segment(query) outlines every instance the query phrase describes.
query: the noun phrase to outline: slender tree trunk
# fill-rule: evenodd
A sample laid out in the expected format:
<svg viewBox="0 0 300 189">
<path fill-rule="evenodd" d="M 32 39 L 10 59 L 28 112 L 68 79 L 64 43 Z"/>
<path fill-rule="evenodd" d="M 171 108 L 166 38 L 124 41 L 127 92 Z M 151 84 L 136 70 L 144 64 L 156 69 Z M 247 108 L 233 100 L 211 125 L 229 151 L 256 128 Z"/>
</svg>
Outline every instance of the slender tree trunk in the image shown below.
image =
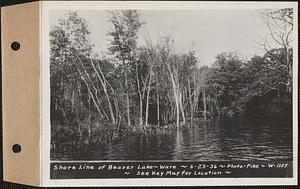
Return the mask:
<svg viewBox="0 0 300 189">
<path fill-rule="evenodd" d="M 74 110 L 74 99 L 75 97 L 74 90 L 72 90 L 72 101 L 71 105 L 72 103 L 71 108 L 71 112 L 75 111 Z"/>
<path fill-rule="evenodd" d="M 206 100 L 205 88 L 203 88 L 202 93 L 203 101 L 203 105 L 204 109 L 203 112 L 204 120 L 207 120 L 207 116 L 206 115 L 207 111 Z"/>
<path fill-rule="evenodd" d="M 127 82 L 126 82 L 127 87 L 125 88 L 127 88 L 126 91 L 127 91 L 126 94 L 126 99 L 127 113 L 127 123 L 129 127 L 131 126 L 130 115 L 130 110 L 129 97 L 128 86 Z M 127 81 L 127 77 L 126 75 L 126 81 Z"/>
<path fill-rule="evenodd" d="M 119 51 L 121 55 L 124 71 L 124 75 L 126 95 L 126 99 L 127 115 L 127 123 L 129 127 L 131 126 L 130 115 L 130 111 L 129 94 L 129 90 L 128 83 L 127 72 L 126 67 L 125 58 L 121 45 L 120 37 L 118 33 L 119 32 L 116 25 L 112 22 L 115 30 L 117 34 L 117 36 L 116 34 L 117 40 Z"/>
<path fill-rule="evenodd" d="M 113 110 L 109 97 L 107 90 L 106 84 L 104 82 L 103 77 L 102 79 L 98 72 L 96 68 L 95 67 L 93 60 L 91 60 L 92 66 L 98 78 L 99 79 L 105 94 L 105 96 L 107 100 L 109 106 L 110 112 L 110 116 L 113 124 L 115 124 L 116 123 Z M 101 69 L 100 66 L 97 68 Z"/>
<path fill-rule="evenodd" d="M 188 79 L 188 89 L 189 95 L 188 93 L 189 98 L 190 108 L 190 116 L 191 122 L 193 122 L 193 118 L 194 108 L 193 109 L 194 105 L 193 107 L 192 97 L 191 88 L 191 84 L 189 78 Z"/>
<path fill-rule="evenodd" d="M 177 95 L 176 99 L 177 97 L 176 102 L 176 123 L 177 127 L 179 127 L 180 115 L 179 98 L 178 100 L 179 97 L 177 92 L 176 97 Z"/>
<path fill-rule="evenodd" d="M 167 64 L 168 70 L 170 74 L 172 85 L 174 96 L 175 103 L 176 107 L 176 126 L 179 127 L 180 112 L 179 107 L 179 99 L 178 90 L 175 82 L 174 75 L 172 72 L 172 71 L 169 64 Z"/>
<path fill-rule="evenodd" d="M 179 103 L 182 115 L 183 123 L 184 125 L 185 123 L 185 115 L 183 105 L 183 101 L 182 103 L 183 99 L 182 101 L 182 95 L 181 91 L 178 91 L 179 95 Z"/>
<path fill-rule="evenodd" d="M 91 110 L 90 105 L 91 107 L 90 99 L 90 95 L 89 93 L 88 100 L 89 104 L 89 108 L 88 123 L 88 138 L 90 141 L 91 129 L 91 120 L 90 122 L 91 119 L 90 108 Z"/>
<path fill-rule="evenodd" d="M 109 118 L 106 112 L 103 108 L 101 104 L 99 106 L 101 111 L 102 111 L 107 121 L 108 119 L 109 121 Z"/>
<path fill-rule="evenodd" d="M 78 68 L 78 71 L 81 76 L 81 78 L 84 82 L 88 90 L 88 92 L 91 96 L 95 106 L 100 116 L 103 118 L 102 112 L 101 111 L 92 93 L 90 87 L 87 82 L 83 75 L 82 74 L 79 70 Z"/>
<path fill-rule="evenodd" d="M 115 112 L 116 110 L 115 115 L 115 122 L 117 123 L 120 116 L 118 103 L 118 99 L 115 91 L 108 81 L 107 80 L 104 75 L 102 71 L 100 66 L 98 64 L 98 68 L 100 72 L 105 84 L 108 85 L 112 92 L 114 96 L 114 100 Z"/>
<path fill-rule="evenodd" d="M 196 73 L 194 70 L 193 78 L 194 82 L 193 80 L 194 84 L 193 99 L 193 107 L 194 113 L 196 110 L 196 112 L 198 111 L 197 106 L 198 91 L 198 85 L 196 85 Z M 197 114 L 196 115 L 197 117 Z"/>
<path fill-rule="evenodd" d="M 142 126 L 143 124 L 143 100 L 141 94 L 139 97 L 139 105 L 140 103 L 139 110 L 139 125 Z"/>
<path fill-rule="evenodd" d="M 158 88 L 158 84 L 156 81 L 156 85 L 157 99 L 157 124 L 160 125 L 160 106 L 159 95 Z"/>
<path fill-rule="evenodd" d="M 75 112 L 76 117 L 78 125 L 78 131 L 80 134 L 81 136 L 82 133 L 79 119 L 78 114 L 78 108 L 75 108 L 74 112 Z M 81 101 L 80 98 L 80 88 L 79 87 L 77 88 L 78 92 L 78 97 L 79 101 Z"/>
<path fill-rule="evenodd" d="M 126 96 L 126 100 L 127 116 L 127 123 L 130 128 L 131 125 L 130 114 L 130 110 L 129 95 L 129 91 L 128 80 L 126 67 L 124 58 L 123 59 L 124 76 L 125 84 Z M 123 58 L 123 55 L 122 56 Z"/>
<path fill-rule="evenodd" d="M 149 103 L 150 91 L 151 83 L 152 75 L 151 71 L 152 73 L 152 68 L 150 68 L 150 72 L 149 75 L 150 73 L 149 80 L 147 93 L 146 106 L 146 114 L 145 123 L 147 127 L 148 124 L 149 110 Z"/>
<path fill-rule="evenodd" d="M 78 114 L 78 110 L 75 110 L 75 113 L 78 126 L 78 131 L 81 135 L 82 133 L 81 132 L 81 128 Z"/>
<path fill-rule="evenodd" d="M 287 89 L 286 91 L 289 93 L 293 92 L 292 91 L 292 64 L 290 58 L 290 51 L 288 45 L 286 48 L 286 57 L 288 72 L 288 79 L 286 87 Z"/>
<path fill-rule="evenodd" d="M 135 65 L 136 69 L 136 78 L 138 90 L 139 98 L 139 125 L 141 126 L 143 123 L 143 101 L 142 97 L 140 84 L 139 79 L 138 66 L 136 61 Z"/>
<path fill-rule="evenodd" d="M 119 119 L 120 114 L 119 111 L 118 101 L 116 97 L 114 97 L 114 104 L 116 112 L 115 114 L 116 116 L 115 115 L 116 119 L 117 124 L 120 120 Z"/>
<path fill-rule="evenodd" d="M 91 90 L 90 87 L 89 88 L 90 92 L 90 96 L 91 94 L 94 100 L 94 95 L 97 101 L 96 103 L 96 105 L 98 101 L 98 108 L 100 108 L 100 113 L 101 111 L 101 109 L 103 113 L 106 117 L 108 120 L 107 115 L 104 109 L 102 108 L 100 99 L 99 99 L 98 95 L 98 91 L 91 79 L 90 75 L 89 74 L 86 70 L 80 58 L 77 55 L 77 60 L 78 58 L 80 65 L 81 63 L 82 68 L 90 83 L 95 92 L 95 94 L 93 95 Z M 83 74 L 81 74 L 79 68 L 78 71 L 82 77 L 87 86 L 90 86 L 88 84 L 88 83 L 84 78 Z M 102 116 L 103 119 L 103 114 Z"/>
</svg>

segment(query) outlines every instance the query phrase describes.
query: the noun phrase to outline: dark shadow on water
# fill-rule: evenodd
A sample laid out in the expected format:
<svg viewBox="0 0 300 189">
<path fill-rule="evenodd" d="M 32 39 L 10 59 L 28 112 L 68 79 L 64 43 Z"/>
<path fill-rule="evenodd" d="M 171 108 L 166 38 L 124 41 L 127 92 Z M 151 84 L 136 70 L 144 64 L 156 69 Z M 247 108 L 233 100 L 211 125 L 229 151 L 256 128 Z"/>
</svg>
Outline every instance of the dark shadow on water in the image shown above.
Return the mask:
<svg viewBox="0 0 300 189">
<path fill-rule="evenodd" d="M 88 149 L 84 152 L 66 153 L 51 153 L 53 160 L 171 160 L 218 161 L 223 160 L 227 161 L 244 160 L 292 160 L 292 123 L 285 121 L 281 122 L 269 120 L 270 121 L 248 120 L 242 117 L 237 117 L 232 119 L 224 119 L 216 118 L 211 120 L 207 123 L 197 123 L 191 127 L 187 127 L 163 133 L 150 135 L 140 134 L 131 135 L 117 143 L 104 145 L 96 145 Z"/>
</svg>

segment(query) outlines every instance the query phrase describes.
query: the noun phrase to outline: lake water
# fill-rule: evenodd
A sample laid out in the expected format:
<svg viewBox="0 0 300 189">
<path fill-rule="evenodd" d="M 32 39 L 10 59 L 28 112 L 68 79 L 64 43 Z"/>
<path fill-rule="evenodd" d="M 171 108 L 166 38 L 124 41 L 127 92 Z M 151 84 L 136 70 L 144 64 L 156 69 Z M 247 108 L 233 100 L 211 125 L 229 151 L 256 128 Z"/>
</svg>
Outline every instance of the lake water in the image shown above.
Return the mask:
<svg viewBox="0 0 300 189">
<path fill-rule="evenodd" d="M 230 161 L 247 160 L 292 160 L 292 129 L 291 124 L 285 123 L 250 123 L 240 118 L 227 120 L 216 119 L 206 124 L 199 124 L 189 128 L 174 130 L 167 133 L 163 133 L 154 135 L 148 135 L 140 134 L 131 136 L 123 140 L 117 144 L 113 144 L 102 146 L 96 146 L 95 149 L 86 154 L 56 154 L 55 160 L 173 160 L 212 161 L 226 160 Z"/>
</svg>

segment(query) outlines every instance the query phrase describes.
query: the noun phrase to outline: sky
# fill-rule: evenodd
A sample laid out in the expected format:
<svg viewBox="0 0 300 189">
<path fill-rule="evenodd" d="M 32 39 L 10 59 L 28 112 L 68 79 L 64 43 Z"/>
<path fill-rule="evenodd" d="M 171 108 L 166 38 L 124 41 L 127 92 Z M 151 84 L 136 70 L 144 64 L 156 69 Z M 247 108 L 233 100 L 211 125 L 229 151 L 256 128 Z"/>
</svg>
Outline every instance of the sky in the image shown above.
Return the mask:
<svg viewBox="0 0 300 189">
<path fill-rule="evenodd" d="M 258 43 L 263 43 L 268 33 L 267 28 L 260 14 L 260 10 L 227 10 L 145 10 L 141 11 L 140 19 L 145 23 L 139 32 L 139 44 L 143 44 L 145 37 L 150 38 L 154 42 L 163 34 L 171 35 L 175 41 L 174 51 L 179 52 L 187 52 L 191 50 L 195 51 L 196 55 L 200 61 L 200 65 L 212 65 L 216 56 L 222 52 L 227 52 L 232 51 L 237 53 L 241 58 L 245 60 L 250 58 L 254 55 L 262 55 L 263 51 L 262 46 Z M 95 46 L 95 51 L 99 54 L 107 52 L 107 48 L 109 43 L 107 33 L 112 27 L 108 21 L 107 12 L 104 10 L 78 10 L 78 15 L 84 18 L 89 24 L 88 28 L 91 33 L 89 38 Z M 50 26 L 56 25 L 61 18 L 65 18 L 65 10 L 52 10 L 50 13 Z"/>
</svg>

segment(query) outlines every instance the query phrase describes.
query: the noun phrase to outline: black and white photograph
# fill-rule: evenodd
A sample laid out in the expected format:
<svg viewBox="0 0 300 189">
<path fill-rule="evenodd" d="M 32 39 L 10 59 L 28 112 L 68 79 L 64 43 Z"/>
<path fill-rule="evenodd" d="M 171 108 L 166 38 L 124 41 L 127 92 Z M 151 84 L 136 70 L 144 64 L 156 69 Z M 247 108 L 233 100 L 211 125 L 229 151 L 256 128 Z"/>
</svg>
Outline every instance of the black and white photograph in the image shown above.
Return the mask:
<svg viewBox="0 0 300 189">
<path fill-rule="evenodd" d="M 130 162 L 150 162 L 181 163 L 206 162 L 200 165 L 208 168 L 213 161 L 218 167 L 225 161 L 227 168 L 246 168 L 250 175 L 242 176 L 241 170 L 231 177 L 254 177 L 267 171 L 251 170 L 256 163 L 265 162 L 280 166 L 277 162 L 281 162 L 284 169 L 283 173 L 279 171 L 268 171 L 271 177 L 293 177 L 293 81 L 293 65 L 295 25 L 294 14 L 295 9 L 288 6 L 279 8 L 236 9 L 172 9 L 168 10 L 134 9 L 61 9 L 49 11 L 49 31 L 50 107 L 50 163 L 79 162 L 82 169 L 94 169 L 88 162 L 106 162 L 127 163 L 130 169 Z M 60 175 L 54 171 L 65 168 L 54 164 L 51 168 L 51 178 L 102 178 L 97 176 L 71 172 Z M 210 177 L 229 177 L 214 171 L 196 175 Z M 132 177 L 147 177 L 147 173 L 138 170 Z M 227 163 L 242 162 L 230 167 Z M 185 176 L 179 172 L 177 177 Z M 167 172 L 161 177 L 168 177 Z M 139 164 L 136 169 L 142 168 Z"/>
</svg>

